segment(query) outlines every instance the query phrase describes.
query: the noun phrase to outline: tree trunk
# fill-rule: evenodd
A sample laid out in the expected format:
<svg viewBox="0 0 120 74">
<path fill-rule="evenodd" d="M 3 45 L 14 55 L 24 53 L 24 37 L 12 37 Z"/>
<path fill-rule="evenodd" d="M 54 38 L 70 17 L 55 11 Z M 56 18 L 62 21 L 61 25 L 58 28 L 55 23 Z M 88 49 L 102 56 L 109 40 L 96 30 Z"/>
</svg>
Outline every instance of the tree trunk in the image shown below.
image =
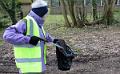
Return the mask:
<svg viewBox="0 0 120 74">
<path fill-rule="evenodd" d="M 92 0 L 93 13 L 93 20 L 97 20 L 98 19 L 97 10 L 97 0 Z"/>
<path fill-rule="evenodd" d="M 101 4 L 99 5 L 103 6 L 103 0 L 101 0 Z"/>
<path fill-rule="evenodd" d="M 12 11 L 8 13 L 12 16 L 10 17 L 14 25 L 17 21 L 16 18 L 16 0 L 12 0 L 12 10 L 11 8 Z"/>
<path fill-rule="evenodd" d="M 14 13 L 12 13 L 12 11 L 8 13 L 12 22 L 13 25 L 17 23 L 15 22 L 17 22 L 16 17 Z"/>
<path fill-rule="evenodd" d="M 85 4 L 84 5 L 85 1 L 86 0 L 82 0 L 82 10 L 81 8 L 82 14 L 81 19 L 84 23 L 86 18 L 86 17 Z"/>
<path fill-rule="evenodd" d="M 117 5 L 120 5 L 120 0 L 117 0 Z"/>
<path fill-rule="evenodd" d="M 86 12 L 86 0 L 82 0 L 82 1 L 76 3 L 75 6 L 76 6 L 75 9 L 76 7 L 75 12 L 76 12 L 75 15 L 77 23 L 77 27 L 83 28 L 81 27 L 85 26 L 85 22 L 87 22 L 86 17 L 87 13 Z"/>
<path fill-rule="evenodd" d="M 103 21 L 104 21 L 106 25 L 111 25 L 113 23 L 114 19 L 113 13 L 113 9 L 115 2 L 115 0 L 105 0 L 104 4 L 105 2 L 104 6 L 104 10 Z"/>
<path fill-rule="evenodd" d="M 86 0 L 84 0 L 84 6 L 86 6 Z"/>
<path fill-rule="evenodd" d="M 67 16 L 67 10 L 65 6 L 66 6 L 66 5 L 64 0 L 60 0 L 62 11 L 65 21 L 65 26 L 70 27 L 71 27 L 69 20 Z"/>
<path fill-rule="evenodd" d="M 80 17 L 79 24 L 80 28 L 81 27 L 85 26 L 85 22 L 87 21 L 86 18 L 87 13 L 86 12 L 86 8 L 85 4 L 86 2 L 85 1 L 87 0 L 83 0 L 80 2 L 79 9 L 78 8 Z"/>
<path fill-rule="evenodd" d="M 68 7 L 71 19 L 72 19 L 72 23 L 74 23 L 70 26 L 74 27 L 77 26 L 77 22 L 75 17 L 74 8 L 75 1 L 73 0 L 67 0 Z"/>
</svg>

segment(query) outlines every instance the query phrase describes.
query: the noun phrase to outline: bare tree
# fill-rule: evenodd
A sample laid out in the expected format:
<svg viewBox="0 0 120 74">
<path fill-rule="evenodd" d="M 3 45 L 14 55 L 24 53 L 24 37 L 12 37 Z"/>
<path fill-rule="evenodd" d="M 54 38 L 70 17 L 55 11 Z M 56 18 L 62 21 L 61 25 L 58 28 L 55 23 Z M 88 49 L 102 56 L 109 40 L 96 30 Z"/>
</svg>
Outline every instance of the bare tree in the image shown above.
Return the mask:
<svg viewBox="0 0 120 74">
<path fill-rule="evenodd" d="M 103 0 L 101 0 L 101 1 L 100 5 L 103 6 Z"/>
<path fill-rule="evenodd" d="M 0 0 L 0 5 L 4 11 L 5 10 L 7 12 L 13 24 L 15 24 L 17 22 L 16 17 L 16 0 Z"/>
<path fill-rule="evenodd" d="M 115 0 L 101 0 L 101 6 L 103 3 L 104 7 L 104 11 L 103 16 L 102 18 L 98 18 L 97 5 L 97 0 L 90 0 L 92 1 L 93 15 L 93 19 L 95 19 L 91 22 L 90 23 L 87 19 L 86 21 L 86 13 L 87 15 L 86 10 L 86 6 L 87 8 L 86 4 L 86 0 L 60 0 L 61 2 L 61 4 L 63 8 L 63 14 L 67 25 L 71 27 L 82 27 L 86 25 L 90 25 L 102 23 L 106 22 L 104 23 L 108 25 L 112 24 L 112 23 L 114 20 L 113 13 L 113 9 L 115 2 Z M 67 16 L 68 15 L 67 12 L 68 10 L 70 17 L 72 21 L 72 24 L 69 24 L 69 20 Z"/>
<path fill-rule="evenodd" d="M 69 20 L 67 16 L 67 12 L 66 5 L 64 0 L 60 0 L 62 11 L 65 21 L 65 26 L 70 27 L 71 27 Z"/>
<path fill-rule="evenodd" d="M 72 27 L 77 26 L 77 22 L 75 16 L 74 8 L 75 4 L 75 0 L 66 0 L 68 7 L 70 16 L 72 20 L 72 26 L 71 24 Z"/>
<path fill-rule="evenodd" d="M 120 0 L 117 0 L 117 5 L 120 5 Z"/>
<path fill-rule="evenodd" d="M 98 19 L 97 10 L 97 0 L 92 0 L 93 13 L 93 19 L 96 20 Z"/>
<path fill-rule="evenodd" d="M 84 0 L 84 6 L 86 6 L 86 0 Z"/>
<path fill-rule="evenodd" d="M 115 4 L 115 0 L 104 0 L 104 10 L 103 21 L 104 21 L 106 25 L 111 25 L 113 23 L 114 19 L 113 12 L 113 8 Z"/>
</svg>

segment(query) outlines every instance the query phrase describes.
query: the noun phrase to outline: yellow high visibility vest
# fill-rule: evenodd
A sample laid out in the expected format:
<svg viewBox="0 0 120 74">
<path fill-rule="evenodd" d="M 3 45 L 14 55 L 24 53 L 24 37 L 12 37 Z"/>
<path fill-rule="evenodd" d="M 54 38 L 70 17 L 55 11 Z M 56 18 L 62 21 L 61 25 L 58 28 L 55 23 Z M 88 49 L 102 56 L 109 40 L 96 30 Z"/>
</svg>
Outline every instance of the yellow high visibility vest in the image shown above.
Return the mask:
<svg viewBox="0 0 120 74">
<path fill-rule="evenodd" d="M 17 68 L 18 68 L 20 69 L 22 73 L 31 73 L 38 72 L 42 72 L 42 67 L 43 69 L 42 65 L 42 61 L 41 57 L 44 56 L 44 62 L 46 65 L 46 46 L 44 43 L 44 55 L 42 55 L 42 50 L 40 44 L 40 40 L 38 44 L 36 45 L 38 46 L 29 45 L 31 44 L 21 45 L 14 45 L 14 52 L 15 60 Z M 35 36 L 40 37 L 39 27 L 36 21 L 30 16 L 26 16 L 28 17 L 23 18 L 27 20 L 26 27 L 27 25 L 27 30 L 26 35 Z M 42 26 L 42 30 L 44 34 L 45 37 L 45 32 Z"/>
</svg>

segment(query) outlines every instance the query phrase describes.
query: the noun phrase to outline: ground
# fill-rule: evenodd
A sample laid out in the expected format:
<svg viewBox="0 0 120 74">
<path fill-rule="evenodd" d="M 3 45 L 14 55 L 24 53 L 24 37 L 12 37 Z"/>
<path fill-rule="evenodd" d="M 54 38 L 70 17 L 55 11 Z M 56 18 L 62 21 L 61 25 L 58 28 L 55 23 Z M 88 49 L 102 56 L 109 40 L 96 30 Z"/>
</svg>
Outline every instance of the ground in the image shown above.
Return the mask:
<svg viewBox="0 0 120 74">
<path fill-rule="evenodd" d="M 73 50 L 77 52 L 78 56 L 73 60 L 73 63 L 70 71 L 64 72 L 58 70 L 56 61 L 55 46 L 50 46 L 50 44 L 49 44 L 47 60 L 47 73 L 45 74 L 120 74 L 120 49 L 119 51 L 120 45 L 120 31 L 119 29 L 120 27 L 107 27 L 102 26 L 98 27 L 86 27 L 82 29 L 72 28 L 74 29 L 70 28 L 68 29 L 63 27 L 57 28 L 54 32 L 50 30 L 48 31 L 52 34 L 51 35 L 56 37 L 57 38 L 61 38 L 65 40 L 67 44 L 69 44 Z M 18 71 L 15 66 L 13 54 L 12 49 L 12 45 L 5 42 L 0 46 L 0 51 L 3 51 L 1 52 L 0 53 L 0 74 L 17 74 Z M 63 29 L 59 32 L 57 32 L 61 29 Z M 2 37 L 2 33 L 0 36 L 1 37 Z"/>
</svg>

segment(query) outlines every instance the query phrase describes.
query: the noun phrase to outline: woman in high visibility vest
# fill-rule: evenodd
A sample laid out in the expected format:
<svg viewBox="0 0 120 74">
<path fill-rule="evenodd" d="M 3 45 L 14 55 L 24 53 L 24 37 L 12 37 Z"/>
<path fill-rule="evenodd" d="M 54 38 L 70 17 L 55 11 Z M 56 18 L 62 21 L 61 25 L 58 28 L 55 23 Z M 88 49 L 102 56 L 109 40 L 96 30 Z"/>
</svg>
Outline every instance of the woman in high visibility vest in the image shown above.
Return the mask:
<svg viewBox="0 0 120 74">
<path fill-rule="evenodd" d="M 44 39 L 48 42 L 54 42 L 55 38 L 54 40 L 48 33 L 45 33 L 43 26 L 45 18 L 48 12 L 48 10 L 47 3 L 45 1 L 41 0 L 37 0 L 33 2 L 31 6 L 32 8 L 28 15 L 24 18 L 16 23 L 16 24 L 9 27 L 5 30 L 3 37 L 4 40 L 14 45 L 14 50 L 13 48 L 14 52 L 15 60 L 17 68 L 21 69 L 20 70 L 20 74 L 40 74 L 45 72 L 46 70 L 46 47 L 45 43 L 47 42 L 40 40 L 40 38 Z"/>
</svg>

